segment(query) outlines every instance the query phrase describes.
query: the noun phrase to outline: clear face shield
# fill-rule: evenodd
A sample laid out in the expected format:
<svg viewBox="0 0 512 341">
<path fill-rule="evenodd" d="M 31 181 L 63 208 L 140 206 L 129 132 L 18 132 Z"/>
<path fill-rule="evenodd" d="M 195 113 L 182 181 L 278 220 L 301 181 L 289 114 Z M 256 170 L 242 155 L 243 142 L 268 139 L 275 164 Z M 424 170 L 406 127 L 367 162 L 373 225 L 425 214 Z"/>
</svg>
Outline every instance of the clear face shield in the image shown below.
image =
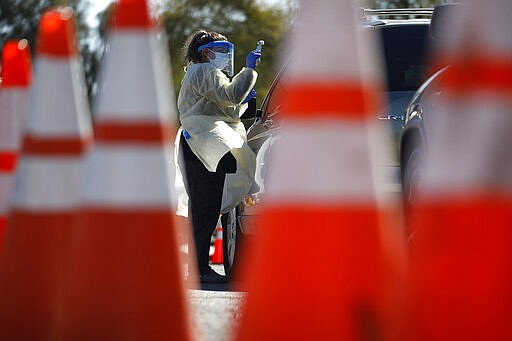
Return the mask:
<svg viewBox="0 0 512 341">
<path fill-rule="evenodd" d="M 213 41 L 204 45 L 203 45 L 198 48 L 198 52 L 199 52 L 206 48 L 210 50 L 208 54 L 210 62 L 214 65 L 219 69 L 224 72 L 230 77 L 232 77 L 234 73 L 234 44 L 227 41 Z"/>
</svg>

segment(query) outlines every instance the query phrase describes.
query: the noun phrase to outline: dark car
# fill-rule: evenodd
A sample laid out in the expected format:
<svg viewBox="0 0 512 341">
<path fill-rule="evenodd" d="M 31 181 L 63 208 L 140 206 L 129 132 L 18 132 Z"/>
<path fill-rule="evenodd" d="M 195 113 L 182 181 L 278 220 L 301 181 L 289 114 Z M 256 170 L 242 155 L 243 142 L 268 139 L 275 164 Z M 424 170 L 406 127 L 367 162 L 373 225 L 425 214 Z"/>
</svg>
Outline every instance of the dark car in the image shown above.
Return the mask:
<svg viewBox="0 0 512 341">
<path fill-rule="evenodd" d="M 432 9 L 396 9 L 392 10 L 363 10 L 362 24 L 368 29 L 371 34 L 377 34 L 382 49 L 387 78 L 387 87 L 385 95 L 388 100 L 389 106 L 381 109 L 377 119 L 387 126 L 390 138 L 393 142 L 395 153 L 393 157 L 384 167 L 388 168 L 393 174 L 394 182 L 387 187 L 389 191 L 400 193 L 399 143 L 402 129 L 402 120 L 405 109 L 417 89 L 430 71 L 430 66 L 426 62 L 426 50 L 430 44 L 429 27 Z M 280 108 L 279 93 L 287 90 L 281 81 L 281 71 L 274 80 L 252 124 L 248 130 L 248 144 L 257 154 L 257 161 L 256 182 L 254 189 L 238 207 L 223 215 L 224 266 L 226 273 L 230 274 L 236 262 L 239 246 L 243 239 L 257 231 L 251 219 L 257 213 L 258 203 L 264 191 L 265 168 L 273 141 L 279 137 L 278 133 L 280 125 L 279 114 Z"/>
<path fill-rule="evenodd" d="M 436 104 L 439 100 L 438 98 L 442 93 L 439 85 L 445 69 L 441 69 L 432 76 L 421 86 L 413 97 L 406 110 L 403 120 L 403 131 L 401 139 L 400 152 L 402 195 L 406 212 L 409 212 L 416 202 L 419 189 L 419 185 L 418 181 L 421 171 L 421 167 L 420 162 L 428 145 L 428 137 L 425 127 L 428 121 L 429 112 L 435 109 Z M 407 232 L 409 239 L 412 235 L 412 231 L 407 227 Z"/>
<path fill-rule="evenodd" d="M 443 92 L 440 84 L 445 71 L 448 66 L 444 66 L 439 69 L 418 88 L 407 107 L 402 122 L 403 127 L 400 142 L 400 159 L 402 194 L 406 216 L 406 231 L 408 238 L 412 238 L 413 232 L 407 222 L 407 214 L 416 203 L 419 189 L 419 184 L 418 180 L 422 169 L 420 162 L 429 144 L 428 127 L 429 116 L 435 111 Z M 446 17 L 452 16 L 460 4 L 445 4 L 436 7 L 433 14 L 429 31 L 432 41 L 443 39 L 443 35 L 440 29 L 440 22 L 446 20 Z"/>
</svg>

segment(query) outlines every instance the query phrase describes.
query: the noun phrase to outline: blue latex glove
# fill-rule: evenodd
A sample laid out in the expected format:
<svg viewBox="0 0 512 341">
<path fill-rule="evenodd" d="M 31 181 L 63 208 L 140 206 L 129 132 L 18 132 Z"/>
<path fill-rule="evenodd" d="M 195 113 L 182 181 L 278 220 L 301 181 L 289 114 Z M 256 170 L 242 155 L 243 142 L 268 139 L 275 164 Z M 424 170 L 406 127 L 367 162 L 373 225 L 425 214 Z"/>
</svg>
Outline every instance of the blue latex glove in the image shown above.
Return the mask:
<svg viewBox="0 0 512 341">
<path fill-rule="evenodd" d="M 257 93 L 256 92 L 254 88 L 249 92 L 249 93 L 242 103 L 243 104 L 249 102 L 251 99 L 255 98 Z"/>
<path fill-rule="evenodd" d="M 259 51 L 253 50 L 247 55 L 246 60 L 246 66 L 250 68 L 256 69 L 256 65 L 261 61 L 261 52 Z"/>
</svg>

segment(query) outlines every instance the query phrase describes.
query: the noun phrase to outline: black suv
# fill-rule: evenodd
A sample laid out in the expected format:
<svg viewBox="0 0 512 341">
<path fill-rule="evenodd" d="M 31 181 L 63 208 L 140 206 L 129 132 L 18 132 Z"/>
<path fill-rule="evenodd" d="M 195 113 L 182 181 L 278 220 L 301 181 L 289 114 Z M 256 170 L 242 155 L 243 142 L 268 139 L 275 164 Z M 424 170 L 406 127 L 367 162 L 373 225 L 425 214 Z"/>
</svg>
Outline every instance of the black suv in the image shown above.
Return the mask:
<svg viewBox="0 0 512 341">
<path fill-rule="evenodd" d="M 437 105 L 440 101 L 443 95 L 443 90 L 440 85 L 442 79 L 448 66 L 438 66 L 439 69 L 418 88 L 407 107 L 403 119 L 403 129 L 400 144 L 400 161 L 402 189 L 406 215 L 416 203 L 419 188 L 418 179 L 422 170 L 420 161 L 428 147 L 429 142 L 429 138 L 426 127 L 431 113 L 438 110 Z M 436 6 L 433 13 L 429 30 L 430 39 L 433 41 L 439 41 L 443 39 L 442 25 L 460 9 L 461 3 L 452 3 Z M 410 228 L 406 220 L 406 225 L 408 237 L 412 237 L 413 232 Z"/>
<path fill-rule="evenodd" d="M 430 43 L 429 29 L 430 17 L 434 9 L 428 8 L 415 9 L 362 10 L 362 25 L 369 30 L 370 34 L 377 34 L 381 43 L 381 49 L 383 53 L 383 61 L 386 68 L 387 82 L 386 96 L 389 104 L 380 110 L 379 114 L 376 118 L 386 125 L 390 138 L 393 142 L 395 152 L 393 158 L 384 166 L 393 174 L 394 182 L 388 185 L 386 190 L 401 194 L 399 163 L 399 144 L 402 128 L 402 119 L 407 105 L 416 91 L 430 71 L 430 66 L 427 62 L 426 51 Z M 224 259 L 225 273 L 230 274 L 236 261 L 238 252 L 237 247 L 243 238 L 257 232 L 257 228 L 251 221 L 250 217 L 256 214 L 259 200 L 264 188 L 264 181 L 265 169 L 268 159 L 268 154 L 273 142 L 277 138 L 280 124 L 279 117 L 280 103 L 278 94 L 286 89 L 280 80 L 281 71 L 274 80 L 269 90 L 248 131 L 248 144 L 257 154 L 256 186 L 246 199 L 237 208 L 222 216 L 223 227 Z"/>
</svg>

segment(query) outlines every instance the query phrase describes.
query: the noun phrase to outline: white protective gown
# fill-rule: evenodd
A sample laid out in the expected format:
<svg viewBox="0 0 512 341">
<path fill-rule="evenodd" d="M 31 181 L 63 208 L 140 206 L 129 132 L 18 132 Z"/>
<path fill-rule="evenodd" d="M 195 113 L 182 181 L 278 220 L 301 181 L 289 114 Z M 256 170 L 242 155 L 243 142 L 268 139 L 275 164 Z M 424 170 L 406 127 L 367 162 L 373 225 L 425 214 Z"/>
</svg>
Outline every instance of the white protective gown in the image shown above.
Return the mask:
<svg viewBox="0 0 512 341">
<path fill-rule="evenodd" d="M 220 160 L 227 152 L 231 151 L 237 161 L 237 171 L 233 174 L 226 174 L 221 211 L 225 212 L 239 203 L 248 192 L 253 183 L 256 162 L 254 153 L 247 144 L 246 132 L 244 126 L 239 117 L 247 109 L 247 104 L 240 104 L 247 96 L 255 84 L 257 77 L 256 71 L 250 68 L 244 68 L 230 81 L 226 75 L 210 63 L 196 63 L 189 66 L 183 80 L 178 99 L 178 107 L 182 128 L 188 132 L 190 137 L 187 141 L 191 149 L 209 171 L 215 171 Z M 184 170 L 177 161 L 176 187 L 178 191 L 178 215 L 187 216 L 188 212 L 188 197 L 184 188 L 182 175 Z M 176 160 L 181 160 L 181 155 L 179 149 L 179 139 L 183 129 L 179 129 L 175 144 Z"/>
</svg>

